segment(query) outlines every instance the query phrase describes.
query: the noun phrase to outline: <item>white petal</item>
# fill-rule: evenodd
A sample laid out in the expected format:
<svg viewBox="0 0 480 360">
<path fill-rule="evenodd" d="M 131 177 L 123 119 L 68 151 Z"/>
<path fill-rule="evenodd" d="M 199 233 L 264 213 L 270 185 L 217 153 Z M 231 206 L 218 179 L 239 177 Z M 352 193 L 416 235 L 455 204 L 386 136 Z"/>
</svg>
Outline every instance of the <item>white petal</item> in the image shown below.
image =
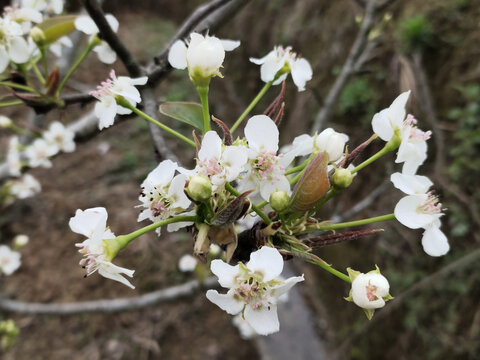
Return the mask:
<svg viewBox="0 0 480 360">
<path fill-rule="evenodd" d="M 304 275 L 300 276 L 294 277 L 291 277 L 284 281 L 284 283 L 278 286 L 273 289 L 273 295 L 274 295 L 276 299 L 278 299 L 283 295 L 287 293 L 293 286 L 299 282 L 305 281 L 304 280 Z"/>
<path fill-rule="evenodd" d="M 428 255 L 437 257 L 438 256 L 443 256 L 449 251 L 450 247 L 448 243 L 448 240 L 444 233 L 436 226 L 429 226 L 423 234 L 422 243 L 424 250 Z"/>
<path fill-rule="evenodd" d="M 76 29 L 83 32 L 88 35 L 98 34 L 99 30 L 94 21 L 88 16 L 80 16 L 78 17 L 77 17 L 74 23 Z"/>
<path fill-rule="evenodd" d="M 231 40 L 225 39 L 220 39 L 222 45 L 225 51 L 231 51 L 235 49 L 239 46 L 240 46 L 240 41 Z"/>
<path fill-rule="evenodd" d="M 119 267 L 111 263 L 107 264 L 103 264 L 99 267 L 98 272 L 101 275 L 106 278 L 117 281 L 133 289 L 135 288 L 131 283 L 120 274 L 120 272 L 125 274 L 130 277 L 132 277 L 134 271 L 127 269 Z"/>
<path fill-rule="evenodd" d="M 425 194 L 428 190 L 433 184 L 429 178 L 425 176 L 403 174 L 398 172 L 391 175 L 390 179 L 396 188 L 400 190 L 409 195 L 418 194 Z"/>
<path fill-rule="evenodd" d="M 211 302 L 215 304 L 223 310 L 232 315 L 238 314 L 244 308 L 244 303 L 236 300 L 233 296 L 233 292 L 231 290 L 226 294 L 220 294 L 215 290 L 208 290 L 206 294 L 207 299 L 211 301 Z"/>
<path fill-rule="evenodd" d="M 178 166 L 177 163 L 170 160 L 164 160 L 152 171 L 149 174 L 146 179 L 141 186 L 145 186 L 150 183 L 152 186 L 165 186 L 171 181 Z"/>
<path fill-rule="evenodd" d="M 9 57 L 7 51 L 6 51 L 4 46 L 0 45 L 0 73 L 2 73 L 7 67 L 9 63 Z"/>
<path fill-rule="evenodd" d="M 224 262 L 223 260 L 216 259 L 211 262 L 211 269 L 212 273 L 218 277 L 218 281 L 221 286 L 225 288 L 230 288 L 234 286 L 235 282 L 235 278 L 239 273 L 239 265 L 232 266 Z"/>
<path fill-rule="evenodd" d="M 95 240 L 101 240 L 102 236 L 105 232 L 108 215 L 106 209 L 102 207 L 98 207 L 96 208 L 91 208 L 84 211 L 77 209 L 76 213 L 74 217 L 70 218 L 69 223 L 70 228 L 73 232 L 81 234 L 88 238 Z"/>
<path fill-rule="evenodd" d="M 263 274 L 263 282 L 267 282 L 276 278 L 280 275 L 283 269 L 283 258 L 277 249 L 266 246 L 263 246 L 261 249 L 251 253 L 250 260 L 246 265 L 248 269 L 255 273 Z"/>
<path fill-rule="evenodd" d="M 375 134 L 376 134 L 383 140 L 388 142 L 394 134 L 394 129 L 388 119 L 388 109 L 385 109 L 374 115 L 372 122 L 372 128 Z"/>
<path fill-rule="evenodd" d="M 201 148 L 199 151 L 198 156 L 200 160 L 216 159 L 220 159 L 221 153 L 222 141 L 218 135 L 215 131 L 208 131 L 204 136 L 202 140 Z"/>
<path fill-rule="evenodd" d="M 134 78 L 129 78 L 131 86 L 132 85 L 145 85 L 147 83 L 148 79 L 147 75 L 142 77 Z"/>
<path fill-rule="evenodd" d="M 424 227 L 430 224 L 434 221 L 436 217 L 430 214 L 420 213 L 417 209 L 424 204 L 428 197 L 428 195 L 410 195 L 403 198 L 399 201 L 395 207 L 394 213 L 397 220 L 404 225 L 412 229 L 416 229 Z"/>
<path fill-rule="evenodd" d="M 313 152 L 313 142 L 314 138 L 311 136 L 307 134 L 303 134 L 301 135 L 296 137 L 292 142 L 293 148 L 296 152 L 297 156 L 302 156 L 310 154 Z"/>
<path fill-rule="evenodd" d="M 242 146 L 227 146 L 222 155 L 222 163 L 225 168 L 226 180 L 230 182 L 236 179 L 240 173 L 244 170 L 244 167 L 248 160 L 248 156 L 246 148 Z"/>
<path fill-rule="evenodd" d="M 276 152 L 278 149 L 279 136 L 279 132 L 277 127 L 273 121 L 268 116 L 264 115 L 255 115 L 249 119 L 246 126 L 244 131 L 249 147 L 259 151 L 263 150 Z"/>
<path fill-rule="evenodd" d="M 194 224 L 190 221 L 183 221 L 185 222 L 180 222 L 172 223 L 167 225 L 167 231 L 170 232 L 175 232 L 183 228 Z M 182 215 L 186 215 L 186 213 L 185 213 Z M 194 213 L 191 215 L 195 215 Z M 158 229 L 160 229 L 159 227 Z"/>
<path fill-rule="evenodd" d="M 107 14 L 105 17 L 109 25 L 115 33 L 117 32 L 119 27 L 119 23 L 117 19 L 111 14 Z"/>
<path fill-rule="evenodd" d="M 261 76 L 261 80 L 265 82 L 272 81 L 279 70 L 285 65 L 285 61 L 283 57 L 278 59 L 275 52 L 272 52 L 267 55 L 260 69 Z"/>
<path fill-rule="evenodd" d="M 173 68 L 180 69 L 185 69 L 187 66 L 187 62 L 186 58 L 187 48 L 184 42 L 180 40 L 176 40 L 173 44 L 170 49 L 168 55 L 168 61 Z"/>
<path fill-rule="evenodd" d="M 269 306 L 263 306 L 259 309 L 255 310 L 250 307 L 251 306 L 246 306 L 244 313 L 245 319 L 248 323 L 258 334 L 263 335 L 268 335 L 273 333 L 278 332 L 280 327 L 277 312 L 277 307 L 274 303 Z"/>
<path fill-rule="evenodd" d="M 284 191 L 288 193 L 286 194 L 291 194 L 290 184 L 287 178 L 283 175 L 279 175 L 279 179 L 273 182 L 274 181 L 264 181 L 260 182 L 260 193 L 263 199 L 268 201 L 270 197 L 270 194 L 277 191 Z"/>
<path fill-rule="evenodd" d="M 411 91 L 409 90 L 399 95 L 392 103 L 389 108 L 389 116 L 390 120 L 394 126 L 400 127 L 402 125 L 406 115 L 406 111 L 405 108 Z"/>
<path fill-rule="evenodd" d="M 113 125 L 115 117 L 117 110 L 117 106 L 115 101 L 113 97 L 106 97 L 101 101 L 96 103 L 94 110 L 95 114 L 99 119 L 99 129 L 101 130 L 110 126 Z"/>
<path fill-rule="evenodd" d="M 174 208 L 181 208 L 186 209 L 190 206 L 191 202 L 185 194 L 184 190 L 187 177 L 183 174 L 179 174 L 173 178 L 170 184 L 167 197 L 172 200 L 171 207 Z"/>
<path fill-rule="evenodd" d="M 98 57 L 100 61 L 106 64 L 111 64 L 115 62 L 116 60 L 116 54 L 110 46 L 104 41 L 102 41 L 102 43 L 94 48 L 93 51 L 96 52 Z"/>
<path fill-rule="evenodd" d="M 309 62 L 305 58 L 301 58 L 290 64 L 291 66 L 291 70 L 292 78 L 295 84 L 298 88 L 298 91 L 305 91 L 305 85 L 307 81 L 311 80 L 313 72 Z"/>
<path fill-rule="evenodd" d="M 29 48 L 27 43 L 25 39 L 21 37 L 14 37 L 11 41 L 9 45 L 8 52 L 9 55 L 11 60 L 16 63 L 25 63 L 29 58 Z"/>
</svg>

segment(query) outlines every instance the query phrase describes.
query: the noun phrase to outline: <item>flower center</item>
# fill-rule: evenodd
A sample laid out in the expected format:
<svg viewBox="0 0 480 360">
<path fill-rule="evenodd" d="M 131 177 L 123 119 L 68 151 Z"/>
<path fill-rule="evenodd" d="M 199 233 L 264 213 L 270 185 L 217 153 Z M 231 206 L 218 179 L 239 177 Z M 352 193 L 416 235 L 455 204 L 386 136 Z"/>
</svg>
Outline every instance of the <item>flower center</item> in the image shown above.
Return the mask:
<svg viewBox="0 0 480 360">
<path fill-rule="evenodd" d="M 416 125 L 418 122 L 414 117 L 413 115 L 409 114 L 408 113 L 407 117 L 404 122 L 404 126 L 407 127 L 411 127 L 411 131 L 409 137 L 409 139 L 414 139 L 418 140 L 425 141 L 429 140 L 432 134 L 431 130 L 425 132 L 419 129 Z"/>
<path fill-rule="evenodd" d="M 252 170 L 260 179 L 264 181 L 266 180 L 277 181 L 280 179 L 280 175 L 284 174 L 285 170 L 283 166 L 277 166 L 278 160 L 283 155 L 276 156 L 275 152 L 262 150 L 257 158 L 253 162 Z M 277 169 L 281 171 L 275 171 L 277 167 Z"/>
<path fill-rule="evenodd" d="M 439 201 L 438 197 L 436 196 L 431 192 L 430 193 L 429 191 L 427 200 L 422 204 L 418 207 L 418 212 L 428 214 L 436 214 L 441 213 L 442 209 L 442 205 Z"/>
<path fill-rule="evenodd" d="M 369 283 L 366 287 L 366 294 L 369 301 L 373 301 L 378 299 L 375 293 L 377 289 L 377 286 L 370 284 L 370 281 Z"/>
<path fill-rule="evenodd" d="M 151 211 L 153 216 L 156 217 L 161 215 L 168 210 L 172 202 L 171 199 L 167 198 L 166 193 L 167 195 L 167 190 L 163 189 L 159 186 L 155 186 L 149 191 L 145 191 L 145 188 L 142 188 L 141 197 L 147 197 L 148 206 Z"/>
<path fill-rule="evenodd" d="M 266 285 L 263 283 L 258 281 L 252 277 L 247 278 L 249 279 L 243 281 L 235 290 L 235 295 L 241 298 L 244 302 L 248 304 L 255 310 L 259 309 L 266 304 L 267 299 L 266 290 Z"/>
<path fill-rule="evenodd" d="M 200 160 L 198 161 L 199 171 L 200 174 L 205 176 L 210 177 L 221 173 L 222 171 L 220 164 L 217 159 L 213 158 L 212 158 L 204 160 Z"/>
<path fill-rule="evenodd" d="M 116 79 L 115 71 L 111 70 L 110 74 L 110 78 L 107 79 L 97 86 L 97 90 L 91 91 L 90 90 L 89 94 L 95 97 L 100 100 L 101 100 L 102 97 L 112 95 L 111 88 L 115 85 L 114 83 Z"/>
</svg>

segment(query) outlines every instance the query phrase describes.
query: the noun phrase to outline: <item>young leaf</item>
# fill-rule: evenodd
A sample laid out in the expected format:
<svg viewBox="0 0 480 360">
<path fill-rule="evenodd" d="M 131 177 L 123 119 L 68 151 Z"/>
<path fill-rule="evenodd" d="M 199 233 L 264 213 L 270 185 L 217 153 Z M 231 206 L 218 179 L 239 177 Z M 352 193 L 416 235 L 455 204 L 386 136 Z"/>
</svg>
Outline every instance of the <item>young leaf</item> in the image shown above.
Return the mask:
<svg viewBox="0 0 480 360">
<path fill-rule="evenodd" d="M 65 16 L 59 16 L 51 18 L 45 20 L 41 23 L 37 25 L 44 33 L 45 37 L 45 43 L 49 44 L 54 42 L 61 37 L 67 35 L 75 29 L 74 23 L 77 16 L 75 15 L 67 15 Z"/>
<path fill-rule="evenodd" d="M 162 114 L 172 118 L 179 121 L 186 123 L 199 129 L 203 132 L 204 131 L 203 118 L 202 107 L 200 104 L 188 102 L 167 102 L 160 105 L 159 110 Z"/>
</svg>

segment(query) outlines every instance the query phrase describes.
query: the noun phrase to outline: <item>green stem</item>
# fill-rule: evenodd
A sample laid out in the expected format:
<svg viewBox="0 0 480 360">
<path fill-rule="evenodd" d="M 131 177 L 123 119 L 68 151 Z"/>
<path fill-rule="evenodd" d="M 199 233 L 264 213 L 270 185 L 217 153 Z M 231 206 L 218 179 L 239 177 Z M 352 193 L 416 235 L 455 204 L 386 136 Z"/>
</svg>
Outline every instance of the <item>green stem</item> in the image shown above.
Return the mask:
<svg viewBox="0 0 480 360">
<path fill-rule="evenodd" d="M 37 63 L 32 62 L 32 68 L 38 79 L 42 84 L 42 85 L 45 84 L 45 79 L 38 68 L 36 64 Z"/>
<path fill-rule="evenodd" d="M 176 131 L 154 119 L 148 115 L 130 104 L 127 100 L 122 97 L 116 97 L 117 104 L 118 104 L 131 110 L 136 114 L 151 122 L 172 135 L 173 135 L 184 141 L 190 145 L 196 148 L 196 145 L 194 141 L 188 138 Z"/>
<path fill-rule="evenodd" d="M 300 171 L 304 169 L 308 164 L 307 160 L 306 162 L 302 163 L 302 164 L 297 166 L 290 169 L 285 172 L 285 175 L 289 175 Z"/>
<path fill-rule="evenodd" d="M 198 92 L 201 100 L 202 106 L 202 111 L 204 123 L 204 131 L 205 133 L 210 130 L 210 117 L 208 99 L 209 86 L 205 86 L 198 86 L 197 89 Z"/>
<path fill-rule="evenodd" d="M 256 205 L 252 204 L 252 208 L 263 220 L 266 224 L 270 224 L 272 222 L 271 221 Z M 225 185 L 225 189 L 235 196 L 240 196 L 241 194 L 227 182 Z"/>
<path fill-rule="evenodd" d="M 70 77 L 83 61 L 93 48 L 97 45 L 98 45 L 98 41 L 92 40 L 88 45 L 84 52 L 83 52 L 68 71 L 67 73 L 61 81 L 57 89 L 56 94 L 58 97 L 67 81 Z"/>
<path fill-rule="evenodd" d="M 305 231 L 322 230 L 322 231 L 329 230 L 333 230 L 345 228 L 365 225 L 378 222 L 390 220 L 394 220 L 396 216 L 392 213 L 393 214 L 389 214 L 370 218 L 354 221 L 341 223 L 324 225 L 320 224 L 313 226 L 308 227 Z"/>
<path fill-rule="evenodd" d="M 349 276 L 335 269 L 329 265 L 321 261 L 311 260 L 308 261 L 318 266 L 319 266 L 328 272 L 337 277 L 348 283 L 351 283 Z"/>
<path fill-rule="evenodd" d="M 5 107 L 13 106 L 18 105 L 24 104 L 23 103 L 23 101 L 19 100 L 15 100 L 15 101 L 0 103 L 0 108 Z"/>
<path fill-rule="evenodd" d="M 135 231 L 129 234 L 117 236 L 116 238 L 112 239 L 104 240 L 105 248 L 105 252 L 108 258 L 111 260 L 115 257 L 118 252 L 124 248 L 133 240 L 146 233 L 156 229 L 163 226 L 173 223 L 180 222 L 194 222 L 198 220 L 196 216 L 189 216 L 185 215 L 183 216 L 179 216 L 163 220 L 149 225 Z"/>
<path fill-rule="evenodd" d="M 34 89 L 28 86 L 23 85 L 7 81 L 0 81 L 0 85 L 2 85 L 17 89 L 26 91 L 31 93 L 35 93 L 38 92 Z"/>
<path fill-rule="evenodd" d="M 384 147 L 378 152 L 371 157 L 360 164 L 354 168 L 351 172 L 353 174 L 357 172 L 375 161 L 384 155 L 398 148 L 401 142 L 401 138 L 397 132 L 392 136 L 392 139 L 386 143 Z"/>
<path fill-rule="evenodd" d="M 248 106 L 245 110 L 236 121 L 232 127 L 231 127 L 230 131 L 233 135 L 233 133 L 238 127 L 254 107 L 260 100 L 272 85 L 273 81 L 269 81 L 271 82 L 267 82 L 257 95 Z"/>
</svg>

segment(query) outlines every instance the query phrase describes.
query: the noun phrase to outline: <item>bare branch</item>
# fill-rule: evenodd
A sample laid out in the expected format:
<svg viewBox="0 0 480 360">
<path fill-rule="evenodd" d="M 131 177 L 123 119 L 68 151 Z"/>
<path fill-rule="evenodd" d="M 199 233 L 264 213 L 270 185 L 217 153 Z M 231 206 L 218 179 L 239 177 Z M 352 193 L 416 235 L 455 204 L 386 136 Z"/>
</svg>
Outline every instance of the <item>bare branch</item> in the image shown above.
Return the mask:
<svg viewBox="0 0 480 360">
<path fill-rule="evenodd" d="M 141 75 L 142 71 L 140 67 L 129 50 L 123 43 L 112 29 L 106 20 L 105 15 L 98 1 L 96 0 L 84 0 L 84 5 L 88 13 L 99 29 L 101 38 L 106 41 L 118 56 L 125 66 L 130 76 L 137 77 Z"/>
<path fill-rule="evenodd" d="M 0 308 L 5 311 L 18 313 L 40 315 L 71 315 L 83 313 L 107 313 L 137 310 L 163 302 L 175 300 L 193 295 L 199 289 L 218 285 L 217 280 L 213 277 L 209 277 L 202 284 L 197 280 L 193 280 L 181 285 L 174 286 L 149 293 L 136 297 L 128 298 L 101 300 L 70 303 L 52 303 L 48 304 L 38 303 L 33 303 L 0 298 Z"/>
<path fill-rule="evenodd" d="M 66 106 L 79 103 L 79 104 L 84 105 L 94 100 L 95 99 L 92 95 L 88 94 L 84 94 L 80 93 L 81 94 L 70 94 L 64 95 L 60 98 L 64 101 Z"/>
</svg>

